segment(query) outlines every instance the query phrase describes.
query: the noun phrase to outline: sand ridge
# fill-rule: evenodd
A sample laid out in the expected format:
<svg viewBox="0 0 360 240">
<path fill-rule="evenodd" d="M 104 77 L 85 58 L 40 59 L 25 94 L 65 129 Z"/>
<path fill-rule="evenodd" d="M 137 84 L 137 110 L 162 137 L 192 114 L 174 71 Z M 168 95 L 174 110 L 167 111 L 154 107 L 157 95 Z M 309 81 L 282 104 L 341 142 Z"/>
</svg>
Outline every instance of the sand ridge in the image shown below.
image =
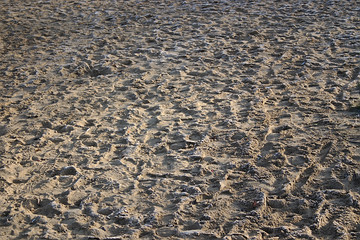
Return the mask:
<svg viewBox="0 0 360 240">
<path fill-rule="evenodd" d="M 360 185 L 359 116 L 359 53 L 359 4 L 355 1 L 155 1 L 5 1 L 0 2 L 0 157 L 0 239 L 355 239 L 360 238 L 359 189 Z"/>
</svg>

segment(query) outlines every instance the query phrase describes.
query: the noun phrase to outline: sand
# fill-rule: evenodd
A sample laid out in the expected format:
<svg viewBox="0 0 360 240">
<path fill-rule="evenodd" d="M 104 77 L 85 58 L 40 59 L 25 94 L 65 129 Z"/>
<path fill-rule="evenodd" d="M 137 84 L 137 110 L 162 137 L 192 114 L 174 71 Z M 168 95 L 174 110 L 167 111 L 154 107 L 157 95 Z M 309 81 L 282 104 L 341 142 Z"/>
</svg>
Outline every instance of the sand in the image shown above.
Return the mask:
<svg viewBox="0 0 360 240">
<path fill-rule="evenodd" d="M 44 0 L 37 1 L 1 0 L 0 9 L 0 239 L 293 239 L 360 239 L 360 82 L 360 5 L 356 0 L 342 1 L 202 1 L 78 1 Z"/>
</svg>

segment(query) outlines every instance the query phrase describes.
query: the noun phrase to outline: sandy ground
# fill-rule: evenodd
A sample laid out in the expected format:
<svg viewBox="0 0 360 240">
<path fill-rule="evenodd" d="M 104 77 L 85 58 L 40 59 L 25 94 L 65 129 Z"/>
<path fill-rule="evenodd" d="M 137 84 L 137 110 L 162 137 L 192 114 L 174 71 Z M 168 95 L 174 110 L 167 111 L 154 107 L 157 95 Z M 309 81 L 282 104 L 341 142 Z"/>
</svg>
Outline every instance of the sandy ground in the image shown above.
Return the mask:
<svg viewBox="0 0 360 240">
<path fill-rule="evenodd" d="M 202 1 L 79 1 L 43 0 L 37 1 L 1 0 L 0 8 L 0 239 L 327 239 L 360 239 L 360 86 L 359 82 L 360 60 L 360 4 L 356 1 Z"/>
</svg>

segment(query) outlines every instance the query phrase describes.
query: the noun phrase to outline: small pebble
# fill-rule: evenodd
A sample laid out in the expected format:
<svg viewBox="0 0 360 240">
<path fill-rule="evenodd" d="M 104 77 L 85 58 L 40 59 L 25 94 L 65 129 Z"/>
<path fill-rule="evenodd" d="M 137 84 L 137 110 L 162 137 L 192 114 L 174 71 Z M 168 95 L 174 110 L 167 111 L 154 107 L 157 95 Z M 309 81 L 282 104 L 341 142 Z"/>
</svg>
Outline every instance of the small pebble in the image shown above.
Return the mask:
<svg viewBox="0 0 360 240">
<path fill-rule="evenodd" d="M 76 175 L 78 174 L 78 170 L 73 166 L 69 166 L 62 168 L 62 169 L 60 173 L 60 175 Z"/>
</svg>

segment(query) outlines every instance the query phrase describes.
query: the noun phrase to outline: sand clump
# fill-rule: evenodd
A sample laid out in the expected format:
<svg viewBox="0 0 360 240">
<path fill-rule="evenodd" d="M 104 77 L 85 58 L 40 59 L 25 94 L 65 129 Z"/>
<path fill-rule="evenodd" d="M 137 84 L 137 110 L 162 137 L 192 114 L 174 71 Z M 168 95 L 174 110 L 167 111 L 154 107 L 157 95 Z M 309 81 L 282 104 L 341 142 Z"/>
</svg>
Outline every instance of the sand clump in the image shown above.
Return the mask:
<svg viewBox="0 0 360 240">
<path fill-rule="evenodd" d="M 360 228 L 359 73 L 360 69 L 359 6 L 355 1 L 57 1 L 5 1 L 0 2 L 0 157 L 0 239 L 360 239 Z"/>
</svg>

